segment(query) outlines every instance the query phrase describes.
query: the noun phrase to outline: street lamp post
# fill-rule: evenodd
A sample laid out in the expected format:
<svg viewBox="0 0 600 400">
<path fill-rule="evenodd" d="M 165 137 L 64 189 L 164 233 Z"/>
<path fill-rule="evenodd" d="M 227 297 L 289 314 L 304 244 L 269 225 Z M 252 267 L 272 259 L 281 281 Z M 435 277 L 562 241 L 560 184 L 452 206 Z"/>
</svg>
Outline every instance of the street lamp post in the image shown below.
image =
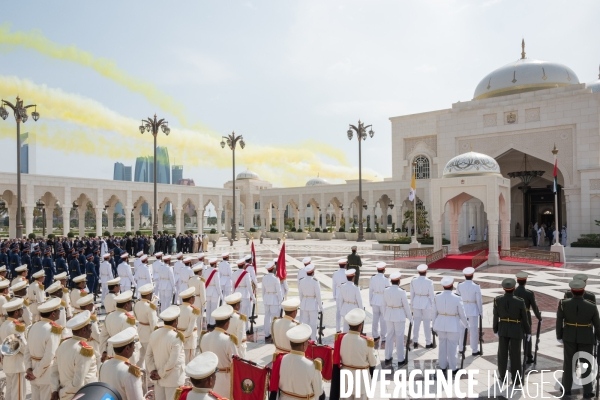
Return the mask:
<svg viewBox="0 0 600 400">
<path fill-rule="evenodd" d="M 170 132 L 170 128 L 168 126 L 168 122 L 164 119 L 157 120 L 156 113 L 153 118 L 148 118 L 142 121 L 142 123 L 139 127 L 140 133 L 144 134 L 144 131 L 152 133 L 154 140 L 153 174 L 154 190 L 154 204 L 153 229 L 153 234 L 156 235 L 158 230 L 157 187 L 157 136 L 160 128 L 168 136 Z M 130 218 L 129 214 L 126 218 Z"/>
<path fill-rule="evenodd" d="M 46 218 L 45 203 L 40 200 L 36 201 L 36 206 L 42 217 L 42 237 L 44 237 L 45 239 L 46 233 Z"/>
<path fill-rule="evenodd" d="M 223 149 L 226 144 L 232 150 L 233 170 L 233 185 L 232 192 L 233 198 L 232 202 L 233 206 L 232 213 L 233 217 L 232 221 L 231 238 L 232 240 L 236 240 L 236 207 L 235 192 L 236 188 L 235 183 L 236 179 L 235 170 L 235 151 L 238 141 L 241 149 L 244 149 L 245 143 L 242 135 L 236 136 L 234 131 L 232 134 L 222 137 L 221 146 Z"/>
<path fill-rule="evenodd" d="M 7 106 L 12 109 L 17 125 L 17 189 L 16 234 L 16 238 L 22 238 L 22 229 L 23 229 L 21 213 L 21 164 L 21 160 L 20 153 L 21 149 L 20 128 L 21 122 L 25 123 L 28 119 L 27 110 L 29 108 L 34 107 L 34 111 L 30 114 L 34 121 L 39 120 L 39 114 L 37 110 L 36 104 L 24 106 L 22 101 L 18 96 L 14 105 L 8 101 L 2 99 L 0 103 L 0 117 L 5 121 L 9 114 L 5 106 Z"/>
<path fill-rule="evenodd" d="M 366 205 L 363 205 L 362 188 L 362 181 L 361 148 L 361 141 L 367 139 L 367 129 L 369 129 L 368 135 L 372 138 L 374 135 L 374 131 L 371 129 L 372 125 L 365 126 L 359 119 L 357 126 L 350 124 L 350 128 L 347 132 L 348 139 L 352 140 L 354 131 L 356 133 L 358 141 L 359 151 L 359 208 L 359 229 L 357 242 L 364 242 L 362 210 L 364 206 L 366 210 Z"/>
</svg>

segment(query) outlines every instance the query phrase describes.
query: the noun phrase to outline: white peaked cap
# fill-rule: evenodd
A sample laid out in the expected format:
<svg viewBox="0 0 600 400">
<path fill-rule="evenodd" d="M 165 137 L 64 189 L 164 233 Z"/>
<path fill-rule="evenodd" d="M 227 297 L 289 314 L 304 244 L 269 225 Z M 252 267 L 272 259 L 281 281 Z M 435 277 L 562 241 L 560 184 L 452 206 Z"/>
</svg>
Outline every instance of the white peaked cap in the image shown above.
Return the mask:
<svg viewBox="0 0 600 400">
<path fill-rule="evenodd" d="M 385 262 L 380 262 L 376 264 L 377 271 L 378 270 L 385 269 L 387 265 Z"/>
<path fill-rule="evenodd" d="M 315 267 L 314 264 L 310 264 L 305 267 L 305 271 L 306 273 L 310 273 L 314 271 Z"/>
<path fill-rule="evenodd" d="M 473 267 L 468 267 L 463 270 L 463 274 L 466 276 L 469 276 L 474 274 L 475 270 Z"/>
<path fill-rule="evenodd" d="M 213 264 L 217 263 L 218 259 L 216 258 L 210 258 L 209 260 L 209 264 Z"/>
<path fill-rule="evenodd" d="M 420 272 L 422 272 L 427 271 L 428 267 L 426 264 L 421 264 L 417 267 L 417 271 Z"/>
<path fill-rule="evenodd" d="M 128 290 L 126 291 L 121 293 L 114 298 L 115 303 L 125 303 L 132 300 L 133 294 L 134 293 L 130 290 Z"/>
<path fill-rule="evenodd" d="M 179 297 L 182 299 L 187 299 L 194 296 L 195 294 L 195 287 L 190 287 L 179 293 Z"/>
<path fill-rule="evenodd" d="M 310 337 L 312 333 L 312 329 L 309 325 L 305 324 L 301 324 L 292 328 L 286 332 L 287 338 L 293 343 L 303 343 L 307 341 Z"/>
<path fill-rule="evenodd" d="M 229 254 L 227 251 L 226 253 L 222 253 L 222 258 L 228 257 L 229 255 Z"/>
<path fill-rule="evenodd" d="M 140 257 L 140 261 L 144 261 L 148 260 L 148 255 L 144 255 L 146 254 L 142 255 L 142 257 Z"/>
<path fill-rule="evenodd" d="M 159 317 L 164 321 L 170 321 L 174 320 L 178 318 L 180 314 L 180 307 L 176 305 L 171 305 L 161 313 L 160 313 Z"/>
<path fill-rule="evenodd" d="M 268 270 L 272 270 L 275 266 L 274 262 L 271 262 L 267 263 L 267 264 L 265 268 Z"/>
<path fill-rule="evenodd" d="M 183 253 L 180 252 L 175 255 L 176 258 L 179 258 L 183 257 Z"/>
<path fill-rule="evenodd" d="M 24 302 L 22 298 L 16 298 L 4 304 L 2 307 L 5 313 L 7 312 L 14 311 L 22 307 Z"/>
<path fill-rule="evenodd" d="M 140 252 L 136 253 L 136 257 L 140 257 L 145 253 L 142 251 L 138 251 Z"/>
<path fill-rule="evenodd" d="M 47 288 L 46 287 L 46 292 L 50 294 L 51 294 L 59 290 L 62 290 L 62 286 L 61 282 L 57 281 L 56 281 Z"/>
<path fill-rule="evenodd" d="M 113 336 L 109 340 L 108 338 L 108 343 L 117 348 L 125 346 L 131 343 L 136 339 L 138 335 L 137 333 L 137 329 L 133 327 L 129 327 Z"/>
<path fill-rule="evenodd" d="M 301 303 L 299 298 L 295 297 L 297 298 L 291 298 L 286 300 L 281 303 L 281 305 L 284 311 L 293 311 L 297 310 L 300 306 Z"/>
<path fill-rule="evenodd" d="M 61 301 L 63 301 L 59 298 L 51 298 L 38 306 L 38 311 L 41 313 L 46 313 L 59 309 L 61 306 Z"/>
<path fill-rule="evenodd" d="M 66 271 L 56 275 L 54 275 L 54 280 L 57 281 L 61 280 L 66 279 L 67 275 Z"/>
<path fill-rule="evenodd" d="M 393 281 L 400 280 L 401 276 L 401 273 L 399 272 L 395 272 L 390 275 L 390 280 Z"/>
<path fill-rule="evenodd" d="M 364 310 L 359 308 L 354 308 L 346 314 L 344 318 L 347 323 L 351 326 L 356 326 L 360 324 L 365 321 L 366 315 L 366 314 Z"/>
<path fill-rule="evenodd" d="M 444 287 L 448 287 L 454 284 L 454 278 L 451 276 L 447 276 L 443 278 L 442 277 L 441 284 Z"/>
<path fill-rule="evenodd" d="M 111 280 L 107 281 L 107 285 L 110 286 L 121 284 L 120 283 L 121 278 L 119 277 L 118 277 Z"/>
<path fill-rule="evenodd" d="M 138 288 L 138 292 L 142 295 L 146 295 L 150 293 L 154 290 L 154 285 L 151 283 L 147 283 L 149 284 L 142 285 L 142 286 Z"/>
<path fill-rule="evenodd" d="M 233 294 L 229 295 L 224 298 L 225 303 L 231 305 L 236 304 L 240 302 L 242 298 L 242 296 L 241 292 L 234 292 Z"/>
<path fill-rule="evenodd" d="M 232 306 L 226 304 L 221 306 L 216 309 L 211 313 L 211 317 L 217 321 L 221 321 L 230 318 L 234 311 Z"/>
<path fill-rule="evenodd" d="M 66 324 L 66 328 L 73 330 L 77 330 L 82 328 L 89 324 L 91 320 L 91 314 L 89 310 L 84 310 L 71 318 Z"/>
<path fill-rule="evenodd" d="M 350 269 L 347 269 L 345 273 L 347 277 L 352 276 L 354 276 L 356 273 L 356 269 L 352 269 L 354 268 Z"/>
<path fill-rule="evenodd" d="M 190 378 L 199 380 L 206 378 L 210 376 L 216 372 L 219 360 L 216 354 L 209 351 L 207 351 L 200 354 L 190 361 L 185 367 L 185 372 Z"/>
<path fill-rule="evenodd" d="M 94 295 L 92 294 L 88 294 L 88 295 L 81 297 L 76 303 L 77 307 L 80 308 L 83 306 L 93 303 L 94 299 Z"/>
<path fill-rule="evenodd" d="M 154 254 L 156 258 L 157 257 L 163 256 L 164 253 L 162 252 L 158 252 Z"/>
<path fill-rule="evenodd" d="M 338 264 L 345 264 L 343 265 L 347 264 L 347 259 L 340 259 L 338 262 Z"/>
<path fill-rule="evenodd" d="M 311 262 L 311 257 L 306 257 L 304 258 L 303 258 L 302 262 L 303 264 L 307 264 Z"/>
</svg>

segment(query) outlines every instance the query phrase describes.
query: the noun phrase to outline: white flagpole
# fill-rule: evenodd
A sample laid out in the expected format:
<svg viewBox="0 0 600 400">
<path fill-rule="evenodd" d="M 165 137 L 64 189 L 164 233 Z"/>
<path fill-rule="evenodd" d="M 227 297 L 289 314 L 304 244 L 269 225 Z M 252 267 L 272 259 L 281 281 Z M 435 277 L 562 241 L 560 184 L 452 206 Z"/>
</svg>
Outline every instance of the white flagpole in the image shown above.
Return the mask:
<svg viewBox="0 0 600 400">
<path fill-rule="evenodd" d="M 557 202 L 558 196 L 558 185 L 556 181 L 555 186 L 556 184 L 555 190 L 556 190 L 554 194 L 555 208 L 555 244 L 559 245 L 559 237 L 558 216 L 558 200 Z M 558 151 L 555 145 L 552 151 L 554 155 L 555 167 L 557 164 L 557 155 Z M 556 179 L 557 182 L 557 176 L 555 179 Z"/>
</svg>

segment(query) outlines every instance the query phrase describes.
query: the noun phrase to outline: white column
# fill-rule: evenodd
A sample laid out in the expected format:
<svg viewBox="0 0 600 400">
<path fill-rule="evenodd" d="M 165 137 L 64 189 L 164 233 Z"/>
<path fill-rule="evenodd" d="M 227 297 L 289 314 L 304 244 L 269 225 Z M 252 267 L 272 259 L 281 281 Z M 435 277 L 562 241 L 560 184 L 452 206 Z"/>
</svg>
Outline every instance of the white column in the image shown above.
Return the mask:
<svg viewBox="0 0 600 400">
<path fill-rule="evenodd" d="M 305 216 L 305 212 L 306 208 L 304 207 L 300 207 L 299 210 L 299 218 L 300 222 L 299 227 L 303 229 L 304 230 L 306 222 Z"/>
<path fill-rule="evenodd" d="M 339 231 L 341 223 L 341 215 L 342 213 L 340 208 L 335 208 L 336 224 L 335 222 L 336 230 L 337 231 Z"/>
<path fill-rule="evenodd" d="M 69 206 L 64 206 L 62 207 L 63 217 L 63 236 L 67 236 L 70 230 L 70 217 L 71 207 Z"/>
<path fill-rule="evenodd" d="M 498 220 L 489 220 L 488 223 L 489 250 L 488 261 L 488 265 L 499 265 L 498 240 Z"/>
<path fill-rule="evenodd" d="M 159 209 L 158 212 L 158 216 L 157 220 L 158 224 L 158 230 L 163 231 L 164 229 L 164 222 L 163 224 L 164 216 L 164 208 L 166 205 L 163 208 Z M 127 219 L 130 220 L 130 218 Z"/>
<path fill-rule="evenodd" d="M 133 207 L 131 206 L 126 206 L 128 207 L 123 207 L 125 219 L 125 230 L 126 232 L 130 232 L 131 230 L 131 215 Z M 159 225 L 159 229 L 161 229 L 160 227 Z"/>
<path fill-rule="evenodd" d="M 371 209 L 370 220 L 370 227 L 373 233 L 374 231 L 375 233 L 375 226 L 376 228 L 375 221 L 375 211 L 376 207 L 374 205 Z"/>
<path fill-rule="evenodd" d="M 295 222 L 294 227 L 295 227 L 297 231 L 300 225 L 299 221 L 300 217 L 299 218 L 299 213 L 298 209 L 294 209 L 294 216 Z"/>
<path fill-rule="evenodd" d="M 482 212 L 480 203 L 479 205 L 478 203 L 475 208 L 475 213 L 476 233 L 476 240 L 478 241 L 482 241 L 483 239 L 483 232 L 484 228 L 482 224 L 481 223 L 482 218 L 481 217 Z"/>
<path fill-rule="evenodd" d="M 183 209 L 180 207 L 176 208 L 175 208 L 174 212 L 175 212 L 176 232 L 176 234 L 182 233 L 183 224 L 182 223 L 183 213 Z"/>
<path fill-rule="evenodd" d="M 440 221 L 436 221 L 432 223 L 434 242 L 434 251 L 437 251 L 442 249 L 442 224 L 441 219 Z"/>
<path fill-rule="evenodd" d="M 284 213 L 285 209 L 281 208 L 277 210 L 277 229 L 281 232 L 283 232 L 285 228 L 283 221 L 284 221 Z"/>
<path fill-rule="evenodd" d="M 103 207 L 97 207 L 95 208 L 96 220 L 96 236 L 101 238 L 102 234 L 102 221 L 103 211 Z"/>
<path fill-rule="evenodd" d="M 78 218 L 78 229 L 79 233 L 78 234 L 80 238 L 84 236 L 85 236 L 85 215 L 86 207 L 82 204 L 81 203 L 77 210 Z"/>
<path fill-rule="evenodd" d="M 501 246 L 502 250 L 510 250 L 510 220 L 502 220 L 501 223 Z"/>
<path fill-rule="evenodd" d="M 220 208 L 218 209 L 216 209 L 217 217 L 217 233 L 221 234 L 222 232 L 222 223 L 221 219 L 223 210 Z"/>
<path fill-rule="evenodd" d="M 46 205 L 45 209 L 45 213 L 46 219 L 45 223 L 46 227 L 46 234 L 48 235 L 52 233 L 53 231 L 53 214 L 54 208 Z"/>
<path fill-rule="evenodd" d="M 459 248 L 459 229 L 458 216 L 454 216 L 456 217 L 451 217 L 450 224 L 450 242 L 451 240 L 450 249 L 450 254 L 458 254 L 460 253 Z"/>
<path fill-rule="evenodd" d="M 108 220 L 107 229 L 111 234 L 113 233 L 114 225 L 114 219 L 113 221 L 114 216 L 114 212 L 115 208 L 114 207 L 111 207 L 107 208 L 107 218 Z"/>
<path fill-rule="evenodd" d="M 478 232 L 476 224 L 476 220 L 475 215 L 476 217 L 475 210 L 475 205 L 471 203 L 469 205 L 469 228 L 468 232 L 470 237 L 471 227 L 475 227 L 476 232 Z M 470 238 L 469 236 L 469 240 L 470 242 Z"/>
<path fill-rule="evenodd" d="M 25 217 L 25 222 L 26 220 L 25 226 L 25 230 L 24 235 L 28 235 L 28 234 L 33 232 L 33 214 L 35 207 L 31 206 L 26 206 L 24 207 Z"/>
</svg>

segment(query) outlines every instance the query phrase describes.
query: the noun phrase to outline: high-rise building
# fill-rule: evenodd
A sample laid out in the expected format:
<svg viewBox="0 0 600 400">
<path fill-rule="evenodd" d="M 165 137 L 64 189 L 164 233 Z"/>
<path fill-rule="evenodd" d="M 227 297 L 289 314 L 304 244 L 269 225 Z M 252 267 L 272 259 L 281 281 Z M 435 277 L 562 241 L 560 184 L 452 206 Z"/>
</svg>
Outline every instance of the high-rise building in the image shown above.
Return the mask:
<svg viewBox="0 0 600 400">
<path fill-rule="evenodd" d="M 174 184 L 178 184 L 177 182 L 183 179 L 183 165 L 173 165 L 172 168 L 172 183 Z"/>
<path fill-rule="evenodd" d="M 20 172 L 23 173 L 28 174 L 29 172 L 29 144 L 22 144 L 20 151 Z"/>
<path fill-rule="evenodd" d="M 139 182 L 154 182 L 154 168 L 153 155 L 137 157 L 136 160 L 134 175 L 134 181 Z M 168 150 L 166 147 L 157 147 L 156 151 L 157 163 L 157 174 L 158 176 L 157 183 L 167 184 L 171 184 L 171 171 L 169 159 Z M 147 203 L 142 204 L 142 213 L 146 216 L 150 215 L 149 208 Z M 170 215 L 170 204 L 165 211 L 167 211 Z"/>
<path fill-rule="evenodd" d="M 34 174 L 36 173 L 35 168 L 35 145 L 34 136 L 30 136 L 28 132 L 21 134 L 20 162 L 20 173 Z"/>
<path fill-rule="evenodd" d="M 132 167 L 130 166 L 126 166 L 119 162 L 115 162 L 114 167 L 113 180 L 126 181 L 130 181 L 132 180 L 131 173 Z"/>
</svg>

